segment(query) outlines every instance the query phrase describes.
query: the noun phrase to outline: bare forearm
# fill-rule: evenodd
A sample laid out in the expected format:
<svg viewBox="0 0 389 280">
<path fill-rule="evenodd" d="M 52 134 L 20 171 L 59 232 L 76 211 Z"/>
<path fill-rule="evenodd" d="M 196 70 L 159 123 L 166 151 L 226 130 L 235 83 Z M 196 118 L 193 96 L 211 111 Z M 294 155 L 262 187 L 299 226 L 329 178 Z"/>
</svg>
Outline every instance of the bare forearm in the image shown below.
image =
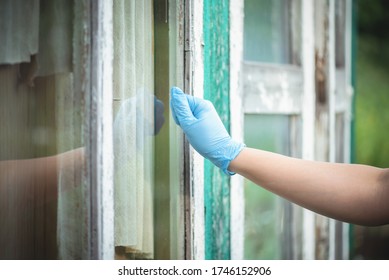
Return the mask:
<svg viewBox="0 0 389 280">
<path fill-rule="evenodd" d="M 389 186 L 387 174 L 388 170 L 362 165 L 341 164 L 309 161 L 287 157 L 272 153 L 254 149 L 246 148 L 230 163 L 229 170 L 238 173 L 257 184 L 293 202 L 318 213 L 341 220 L 359 224 L 374 225 L 389 223 Z"/>
<path fill-rule="evenodd" d="M 75 168 L 74 172 L 81 172 L 84 161 L 84 147 L 53 156 L 30 159 L 4 161 L 0 161 L 0 188 L 1 192 L 12 192 L 11 189 L 18 188 L 22 189 L 17 193 L 24 193 L 27 199 L 33 199 L 34 196 L 44 197 L 46 201 L 57 198 L 57 175 L 60 168 Z"/>
<path fill-rule="evenodd" d="M 49 157 L 45 157 L 33 159 L 13 160 L 0 162 L 0 187 L 2 192 L 6 192 L 10 194 L 15 193 L 22 195 L 28 200 L 32 200 L 36 197 L 41 197 L 50 196 L 50 198 L 55 196 L 56 188 L 55 188 L 57 180 L 57 161 L 55 156 L 51 156 Z"/>
</svg>

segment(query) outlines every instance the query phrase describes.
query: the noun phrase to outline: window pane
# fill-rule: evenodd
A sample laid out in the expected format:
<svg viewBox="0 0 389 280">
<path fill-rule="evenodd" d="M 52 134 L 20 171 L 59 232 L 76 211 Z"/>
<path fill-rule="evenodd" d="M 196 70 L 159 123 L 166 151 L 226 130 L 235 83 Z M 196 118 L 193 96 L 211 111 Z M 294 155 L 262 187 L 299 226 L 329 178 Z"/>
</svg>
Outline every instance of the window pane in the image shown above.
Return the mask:
<svg viewBox="0 0 389 280">
<path fill-rule="evenodd" d="M 85 121 L 84 109 L 88 67 L 88 23 L 85 3 L 81 1 L 51 0 L 8 0 L 2 2 L 0 9 L 0 41 L 5 43 L 0 46 L 0 184 L 0 259 L 78 259 L 83 258 L 88 238 L 85 222 L 88 218 L 89 201 L 84 198 L 86 187 L 84 175 Z"/>
<path fill-rule="evenodd" d="M 291 48 L 291 39 L 289 29 L 290 22 L 289 7 L 289 0 L 263 0 L 259 1 L 255 0 L 245 0 L 244 9 L 244 60 L 278 63 L 291 63 L 291 56 L 290 52 Z"/>
<path fill-rule="evenodd" d="M 113 104 L 114 108 L 114 124 L 113 128 L 115 165 L 114 175 L 115 193 L 115 236 L 116 258 L 135 259 L 148 259 L 153 258 L 153 195 L 153 137 L 156 132 L 155 125 L 159 122 L 154 117 L 154 108 L 158 109 L 159 104 L 154 94 L 154 64 L 153 41 L 153 11 L 152 0 L 146 1 L 114 1 L 113 13 L 114 47 L 114 70 L 113 74 L 114 96 Z"/>
<path fill-rule="evenodd" d="M 298 246 L 301 242 L 301 233 L 299 227 L 301 223 L 299 209 L 295 206 L 281 198 L 245 179 L 245 226 L 244 255 L 245 259 L 288 259 L 297 258 L 300 253 Z M 295 138 L 300 134 L 299 127 L 299 119 L 294 116 L 284 115 L 269 115 L 247 114 L 245 116 L 244 131 L 245 143 L 250 147 L 261 149 L 286 155 L 297 155 L 299 152 L 298 144 Z"/>
<path fill-rule="evenodd" d="M 335 1 L 335 34 L 336 54 L 335 52 L 336 60 L 336 67 L 339 68 L 344 68 L 345 64 L 345 49 L 346 51 L 345 41 L 346 35 L 345 37 L 346 31 L 346 1 L 342 0 L 337 0 L 339 1 Z"/>
<path fill-rule="evenodd" d="M 344 113 L 338 113 L 336 114 L 335 127 L 335 137 L 336 145 L 335 150 L 336 148 L 336 154 L 335 158 L 336 162 L 345 162 L 345 156 L 344 158 L 345 153 L 345 149 L 344 145 L 345 141 L 344 139 L 345 135 L 345 118 Z"/>
<path fill-rule="evenodd" d="M 182 24 L 184 7 L 182 1 L 154 1 L 154 32 L 155 66 L 155 96 L 165 104 L 163 114 L 165 122 L 159 133 L 155 135 L 154 188 L 154 233 L 155 259 L 184 259 L 185 228 L 183 187 L 183 145 L 182 132 L 171 118 L 169 96 L 169 92 L 172 85 L 182 86 L 183 72 L 182 73 L 183 58 L 182 54 L 183 48 L 183 35 Z"/>
<path fill-rule="evenodd" d="M 245 179 L 245 259 L 281 259 L 281 249 L 280 238 L 281 224 L 280 220 L 281 202 L 278 197 Z M 251 115 L 245 114 L 245 130 L 244 132 L 245 142 L 249 147 L 258 148 L 279 153 L 288 154 L 289 129 L 288 116 L 264 115 Z"/>
<path fill-rule="evenodd" d="M 169 83 L 172 79 L 169 71 L 175 63 L 170 57 L 170 37 L 174 32 L 174 23 L 168 21 L 167 5 L 166 1 L 140 0 L 132 1 L 120 0 L 114 2 L 114 32 L 114 55 L 113 72 L 114 96 L 113 104 L 114 122 L 114 142 L 115 164 L 114 178 L 115 190 L 115 250 L 117 259 L 161 259 L 180 258 L 183 254 L 182 246 L 183 226 L 181 217 L 180 184 L 180 164 L 179 147 L 173 145 L 176 134 L 169 125 Z"/>
</svg>

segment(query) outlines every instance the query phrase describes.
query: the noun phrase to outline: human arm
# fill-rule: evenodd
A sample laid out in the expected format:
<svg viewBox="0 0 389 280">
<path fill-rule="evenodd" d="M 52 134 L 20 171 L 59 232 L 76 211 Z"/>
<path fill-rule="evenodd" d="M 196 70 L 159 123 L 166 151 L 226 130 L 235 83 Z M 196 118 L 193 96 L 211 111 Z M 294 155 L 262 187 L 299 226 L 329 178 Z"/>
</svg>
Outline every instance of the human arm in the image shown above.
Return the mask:
<svg viewBox="0 0 389 280">
<path fill-rule="evenodd" d="M 382 169 L 365 165 L 333 163 L 302 160 L 260 150 L 244 148 L 234 160 L 229 164 L 229 170 L 237 173 L 266 189 L 297 204 L 320 214 L 343 221 L 371 226 L 389 223 L 389 169 Z"/>
<path fill-rule="evenodd" d="M 60 168 L 69 170 L 73 168 L 73 172 L 80 172 L 84 165 L 84 148 L 79 148 L 67 152 L 52 156 L 28 159 L 12 160 L 0 161 L 0 192 L 7 197 L 6 194 L 15 192 L 24 194 L 24 196 L 27 200 L 31 200 L 37 197 L 43 198 L 44 201 L 49 201 L 57 198 L 57 176 Z M 19 188 L 16 192 L 15 188 Z"/>
<path fill-rule="evenodd" d="M 85 148 L 81 147 L 66 152 L 51 156 L 26 159 L 8 160 L 0 161 L 0 194 L 5 200 L 12 195 L 16 194 L 23 199 L 31 201 L 39 198 L 39 201 L 48 201 L 57 199 L 58 195 L 58 174 L 62 171 L 75 177 L 81 176 L 85 163 Z M 141 132 L 148 136 L 157 135 L 161 129 L 164 123 L 164 106 L 161 100 L 152 95 L 143 92 L 139 92 L 136 98 L 130 98 L 124 101 L 117 115 L 115 116 L 113 137 L 115 141 L 115 157 L 130 158 L 132 155 L 128 151 L 127 142 L 122 141 L 124 137 L 129 136 L 133 129 L 132 127 L 127 127 L 131 124 L 131 120 L 136 120 L 136 128 L 142 128 Z M 68 190 L 74 186 L 71 184 L 63 184 L 62 190 Z M 145 113 L 141 114 L 146 106 L 148 110 L 154 109 L 153 115 L 149 110 Z M 1 208 L 3 202 L 0 200 L 0 212 Z M 119 159 L 115 162 L 123 163 Z M 138 111 L 134 108 L 138 107 Z"/>
<path fill-rule="evenodd" d="M 213 107 L 210 103 L 194 97 L 187 96 L 178 89 L 173 87 L 171 97 L 172 114 L 177 124 L 181 126 L 193 147 L 201 154 L 219 166 L 218 161 L 223 162 L 228 174 L 238 173 L 257 184 L 291 201 L 316 212 L 333 218 L 358 224 L 371 225 L 377 225 L 389 223 L 389 169 L 381 169 L 369 166 L 308 161 L 284 156 L 264 151 L 247 148 L 234 142 L 226 131 Z M 217 143 L 219 138 L 223 139 L 223 145 L 214 145 L 215 139 Z M 223 148 L 229 146 L 234 148 L 227 150 Z M 215 161 L 215 155 L 222 159 Z"/>
</svg>

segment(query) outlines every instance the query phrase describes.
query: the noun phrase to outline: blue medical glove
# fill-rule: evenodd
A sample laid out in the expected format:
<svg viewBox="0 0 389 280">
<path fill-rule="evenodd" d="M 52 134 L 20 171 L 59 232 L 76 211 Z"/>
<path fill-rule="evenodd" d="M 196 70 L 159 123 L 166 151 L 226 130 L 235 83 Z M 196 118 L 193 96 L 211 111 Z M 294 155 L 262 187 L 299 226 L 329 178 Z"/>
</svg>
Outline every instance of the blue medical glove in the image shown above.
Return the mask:
<svg viewBox="0 0 389 280">
<path fill-rule="evenodd" d="M 224 171 L 227 175 L 234 175 L 228 169 L 230 162 L 238 155 L 245 145 L 235 141 L 229 135 L 219 117 L 213 105 L 210 101 L 194 97 L 183 93 L 181 89 L 174 87 L 171 90 L 171 109 L 174 120 L 183 130 L 194 149 Z"/>
</svg>

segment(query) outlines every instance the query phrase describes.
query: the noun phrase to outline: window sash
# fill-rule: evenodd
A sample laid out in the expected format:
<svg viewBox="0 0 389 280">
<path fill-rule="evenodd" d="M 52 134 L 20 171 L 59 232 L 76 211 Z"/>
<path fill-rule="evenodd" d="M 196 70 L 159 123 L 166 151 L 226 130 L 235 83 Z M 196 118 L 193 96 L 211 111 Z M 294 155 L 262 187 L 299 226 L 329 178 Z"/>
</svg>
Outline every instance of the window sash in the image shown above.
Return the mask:
<svg viewBox="0 0 389 280">
<path fill-rule="evenodd" d="M 350 38 L 347 38 L 347 34 L 351 34 L 351 0 L 345 0 L 345 30 L 335 32 L 335 1 L 331 0 L 327 3 L 323 1 L 313 3 L 308 0 L 301 0 L 301 19 L 298 19 L 302 31 L 292 34 L 292 41 L 296 39 L 297 34 L 301 34 L 301 67 L 271 63 L 258 63 L 250 61 L 244 61 L 242 66 L 243 72 L 244 112 L 258 114 L 284 114 L 302 116 L 302 124 L 301 141 L 302 157 L 310 160 L 317 159 L 315 155 L 316 117 L 317 106 L 315 84 L 315 51 L 319 50 L 329 54 L 326 69 L 327 86 L 325 94 L 329 97 L 326 109 L 328 113 L 328 128 L 326 136 L 330 151 L 328 160 L 334 161 L 337 153 L 336 146 L 345 148 L 342 157 L 348 158 L 350 143 L 350 131 L 352 90 L 350 82 Z M 304 208 L 303 213 L 303 259 L 315 259 L 316 248 L 315 233 L 316 215 Z M 330 249 L 328 253 L 330 258 L 341 255 L 346 256 L 344 249 L 348 239 L 346 235 L 347 225 L 330 222 Z M 336 53 L 338 48 L 345 48 L 345 67 L 335 68 Z M 336 131 L 335 122 L 335 116 L 340 114 L 344 116 L 337 122 L 341 121 L 342 133 Z M 319 29 L 322 20 L 329 20 L 329 31 Z M 335 35 L 346 34 L 345 40 L 336 40 Z M 339 245 L 343 248 L 342 252 L 335 250 Z M 345 46 L 335 46 L 336 42 L 343 43 Z M 335 140 L 342 141 L 342 145 L 336 145 Z M 323 38 L 328 32 L 329 38 Z M 293 13 L 297 15 L 295 6 Z M 328 7 L 323 10 L 322 5 Z"/>
</svg>

